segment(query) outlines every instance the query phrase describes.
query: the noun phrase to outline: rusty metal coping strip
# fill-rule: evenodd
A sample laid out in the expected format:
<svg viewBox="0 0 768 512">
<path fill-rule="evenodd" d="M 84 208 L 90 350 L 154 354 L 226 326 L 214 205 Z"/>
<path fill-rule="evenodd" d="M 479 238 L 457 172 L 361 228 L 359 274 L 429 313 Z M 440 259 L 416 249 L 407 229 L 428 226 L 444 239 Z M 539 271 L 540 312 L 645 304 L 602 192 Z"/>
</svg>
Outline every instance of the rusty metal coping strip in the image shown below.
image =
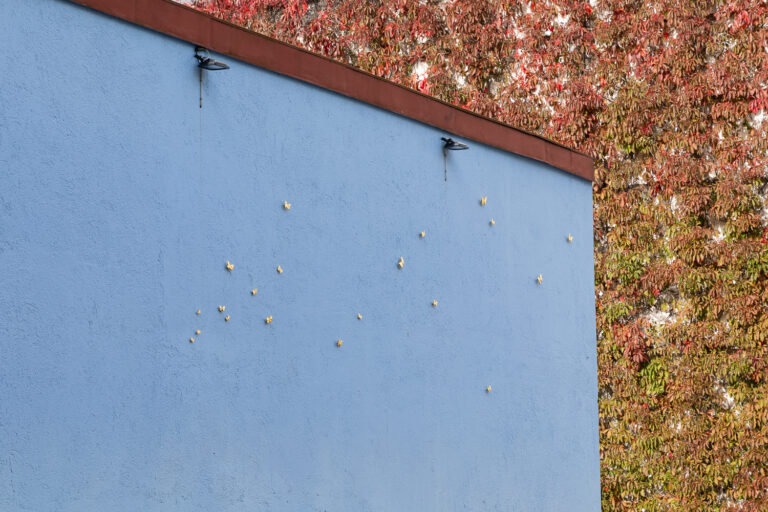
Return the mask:
<svg viewBox="0 0 768 512">
<path fill-rule="evenodd" d="M 543 162 L 590 181 L 594 179 L 593 158 L 541 137 L 452 105 L 344 64 L 218 19 L 210 15 L 170 0 L 69 0 L 76 3 L 140 26 L 195 44 L 259 67 L 324 88 L 444 130 L 452 134 Z"/>
</svg>

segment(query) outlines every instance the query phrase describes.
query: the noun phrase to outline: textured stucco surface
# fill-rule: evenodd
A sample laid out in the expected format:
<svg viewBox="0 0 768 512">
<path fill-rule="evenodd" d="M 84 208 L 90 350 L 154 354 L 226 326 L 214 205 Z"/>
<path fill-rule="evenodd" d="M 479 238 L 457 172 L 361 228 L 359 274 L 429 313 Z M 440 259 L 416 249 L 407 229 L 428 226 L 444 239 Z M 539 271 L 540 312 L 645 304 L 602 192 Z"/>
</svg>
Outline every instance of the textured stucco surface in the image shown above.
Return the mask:
<svg viewBox="0 0 768 512">
<path fill-rule="evenodd" d="M 533 511 L 599 511 L 599 488 L 590 183 L 543 165 L 474 143 L 470 151 L 449 154 L 448 182 L 444 182 L 439 130 L 228 59 L 233 69 L 205 76 L 202 116 L 193 45 L 153 33 L 59 0 L 5 3 L 0 23 L 0 46 L 15 64 L 0 74 L 0 448 L 0 510 Z M 197 328 L 203 330 L 196 344 L 187 341 Z M 225 304 L 230 323 L 215 310 Z M 228 259 L 236 265 L 231 275 L 223 267 Z"/>
</svg>

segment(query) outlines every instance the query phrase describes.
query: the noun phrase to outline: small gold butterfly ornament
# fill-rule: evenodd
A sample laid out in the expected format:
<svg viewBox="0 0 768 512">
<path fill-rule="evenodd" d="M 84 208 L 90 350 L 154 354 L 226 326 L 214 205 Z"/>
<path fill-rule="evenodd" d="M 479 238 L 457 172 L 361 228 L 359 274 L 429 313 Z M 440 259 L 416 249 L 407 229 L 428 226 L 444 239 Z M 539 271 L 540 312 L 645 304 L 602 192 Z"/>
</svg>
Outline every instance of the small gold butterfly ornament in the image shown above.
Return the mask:
<svg viewBox="0 0 768 512">
<path fill-rule="evenodd" d="M 271 324 L 273 320 L 273 318 L 271 315 L 265 318 L 265 324 Z"/>
<path fill-rule="evenodd" d="M 487 196 L 482 196 L 480 200 L 480 204 L 481 206 L 485 206 L 487 202 Z"/>
<path fill-rule="evenodd" d="M 432 306 L 435 307 L 439 306 L 438 305 L 438 301 L 437 300 L 433 300 L 432 302 Z"/>
<path fill-rule="evenodd" d="M 489 226 L 494 226 L 495 224 L 495 220 L 492 218 L 489 223 L 491 225 Z"/>
<path fill-rule="evenodd" d="M 343 340 L 339 339 L 338 341 L 337 339 L 336 346 L 338 347 L 342 347 L 343 343 Z"/>
<path fill-rule="evenodd" d="M 423 231 L 420 233 L 420 237 L 422 238 L 425 238 L 426 234 L 425 231 Z"/>
<path fill-rule="evenodd" d="M 291 208 L 291 204 L 284 200 L 283 207 L 286 210 L 290 210 Z"/>
<path fill-rule="evenodd" d="M 397 266 L 401 269 L 404 267 L 404 258 L 402 257 L 401 256 L 398 262 Z"/>
<path fill-rule="evenodd" d="M 572 243 L 573 239 L 572 235 L 570 233 L 567 238 L 568 243 Z"/>
<path fill-rule="evenodd" d="M 234 267 L 234 265 L 228 261 L 226 263 L 226 270 L 230 272 L 233 271 Z"/>
<path fill-rule="evenodd" d="M 255 288 L 251 291 L 251 295 L 253 296 L 257 294 L 259 289 Z"/>
<path fill-rule="evenodd" d="M 362 320 L 363 317 L 362 314 L 358 313 L 357 316 L 358 320 Z"/>
<path fill-rule="evenodd" d="M 228 315 L 225 317 L 225 321 L 228 322 L 230 320 L 230 316 Z"/>
<path fill-rule="evenodd" d="M 218 311 L 220 312 L 224 312 L 226 308 L 225 306 L 221 305 L 218 307 Z"/>
<path fill-rule="evenodd" d="M 492 387 L 490 385 L 486 388 L 486 392 L 489 393 L 492 391 Z"/>
<path fill-rule="evenodd" d="M 283 270 L 279 264 L 276 269 L 276 271 L 280 274 L 284 273 L 283 272 Z"/>
<path fill-rule="evenodd" d="M 544 277 L 540 274 L 539 274 L 536 279 L 536 280 L 539 285 L 542 284 L 543 278 Z"/>
</svg>

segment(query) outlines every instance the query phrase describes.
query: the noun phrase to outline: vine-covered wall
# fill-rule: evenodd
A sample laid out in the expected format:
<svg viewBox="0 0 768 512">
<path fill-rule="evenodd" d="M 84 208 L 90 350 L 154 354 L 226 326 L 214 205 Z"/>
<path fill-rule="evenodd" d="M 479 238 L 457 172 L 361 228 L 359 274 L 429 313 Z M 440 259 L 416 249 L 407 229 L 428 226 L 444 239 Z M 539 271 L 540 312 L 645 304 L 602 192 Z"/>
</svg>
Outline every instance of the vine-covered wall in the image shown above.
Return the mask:
<svg viewBox="0 0 768 512">
<path fill-rule="evenodd" d="M 159 35 L 60 0 L 15 3 L 0 20 L 0 44 L 19 64 L 0 76 L 0 169 L 0 206 L 0 507 L 4 510 L 586 510 L 596 510 L 600 503 L 590 183 L 556 169 L 467 140 L 471 150 L 448 154 L 446 182 L 440 130 L 218 55 L 232 69 L 204 74 L 201 109 L 194 45 Z"/>
</svg>

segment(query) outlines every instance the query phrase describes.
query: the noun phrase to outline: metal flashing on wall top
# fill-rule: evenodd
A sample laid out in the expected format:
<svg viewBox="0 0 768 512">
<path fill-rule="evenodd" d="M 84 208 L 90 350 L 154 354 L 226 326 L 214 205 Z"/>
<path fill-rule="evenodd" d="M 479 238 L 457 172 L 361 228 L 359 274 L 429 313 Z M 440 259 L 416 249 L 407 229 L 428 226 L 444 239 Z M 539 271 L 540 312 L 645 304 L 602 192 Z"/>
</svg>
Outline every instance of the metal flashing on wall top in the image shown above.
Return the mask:
<svg viewBox="0 0 768 512">
<path fill-rule="evenodd" d="M 447 103 L 336 61 L 234 25 L 171 0 L 69 0 L 115 17 L 189 42 L 268 70 L 318 86 L 447 131 L 453 134 L 545 163 L 590 181 L 594 179 L 593 158 L 546 139 Z"/>
</svg>

